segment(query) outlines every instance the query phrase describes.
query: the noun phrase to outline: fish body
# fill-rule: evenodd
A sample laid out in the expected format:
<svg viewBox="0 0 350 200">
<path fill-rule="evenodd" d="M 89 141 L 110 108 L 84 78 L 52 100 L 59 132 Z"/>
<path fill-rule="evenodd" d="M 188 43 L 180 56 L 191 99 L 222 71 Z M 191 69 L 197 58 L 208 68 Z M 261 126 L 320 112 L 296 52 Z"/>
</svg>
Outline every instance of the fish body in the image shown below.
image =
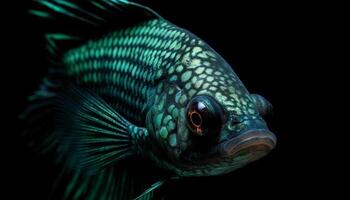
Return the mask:
<svg viewBox="0 0 350 200">
<path fill-rule="evenodd" d="M 67 48 L 60 54 L 52 48 L 58 46 L 51 40 L 51 50 L 59 63 L 59 73 L 61 78 L 55 82 L 53 78 L 47 80 L 43 87 L 33 95 L 32 99 L 47 110 L 55 108 L 53 132 L 49 137 L 60 149 L 59 153 L 67 157 L 68 168 L 76 169 L 87 174 L 96 174 L 117 165 L 121 161 L 133 155 L 151 160 L 155 165 L 168 171 L 178 177 L 197 176 L 208 176 L 228 173 L 267 154 L 275 146 L 276 138 L 268 129 L 262 117 L 271 109 L 270 103 L 260 95 L 250 94 L 228 63 L 205 42 L 193 34 L 160 17 L 147 7 L 128 1 L 97 1 L 93 4 L 106 6 L 111 4 L 134 7 L 148 13 L 147 17 L 122 28 L 115 28 L 94 38 L 89 38 L 72 48 Z M 38 1 L 60 15 L 76 17 L 77 13 L 68 10 L 80 6 L 62 1 Z M 76 36 L 56 35 L 50 38 L 65 40 L 79 41 Z M 48 16 L 41 11 L 35 10 L 32 14 Z M 26 112 L 23 118 L 31 118 L 33 112 Z M 78 11 L 91 14 L 84 9 Z M 146 195 L 152 190 L 146 190 Z"/>
</svg>

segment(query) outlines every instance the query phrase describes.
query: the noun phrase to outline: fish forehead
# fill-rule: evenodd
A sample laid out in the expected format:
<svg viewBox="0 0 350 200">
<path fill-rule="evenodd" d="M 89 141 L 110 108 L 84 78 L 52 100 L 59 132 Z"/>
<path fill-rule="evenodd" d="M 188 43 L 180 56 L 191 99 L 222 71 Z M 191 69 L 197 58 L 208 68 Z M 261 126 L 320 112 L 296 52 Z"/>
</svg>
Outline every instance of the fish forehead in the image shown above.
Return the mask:
<svg viewBox="0 0 350 200">
<path fill-rule="evenodd" d="M 182 53 L 181 57 L 176 65 L 168 67 L 167 71 L 170 81 L 177 81 L 183 88 L 182 96 L 179 97 L 180 103 L 184 104 L 186 101 L 180 101 L 184 99 L 188 100 L 197 95 L 206 94 L 213 97 L 229 112 L 233 112 L 237 115 L 255 115 L 257 112 L 248 91 L 228 63 L 206 43 L 192 34 L 187 45 L 189 46 Z"/>
</svg>

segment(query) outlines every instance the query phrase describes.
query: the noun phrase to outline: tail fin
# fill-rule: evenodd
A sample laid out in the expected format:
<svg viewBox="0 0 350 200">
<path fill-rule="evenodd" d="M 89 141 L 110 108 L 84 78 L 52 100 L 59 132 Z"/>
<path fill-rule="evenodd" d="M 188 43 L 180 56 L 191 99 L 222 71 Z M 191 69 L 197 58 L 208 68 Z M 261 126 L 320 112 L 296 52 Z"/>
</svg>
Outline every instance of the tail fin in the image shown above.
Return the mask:
<svg viewBox="0 0 350 200">
<path fill-rule="evenodd" d="M 57 141 L 53 132 L 53 118 L 54 100 L 59 92 L 61 91 L 63 86 L 65 83 L 65 76 L 63 72 L 56 69 L 50 69 L 48 75 L 43 78 L 43 82 L 36 91 L 32 95 L 28 97 L 29 106 L 21 113 L 19 117 L 24 125 L 22 134 L 28 140 L 28 145 L 38 152 L 43 154 L 57 147 Z"/>
</svg>

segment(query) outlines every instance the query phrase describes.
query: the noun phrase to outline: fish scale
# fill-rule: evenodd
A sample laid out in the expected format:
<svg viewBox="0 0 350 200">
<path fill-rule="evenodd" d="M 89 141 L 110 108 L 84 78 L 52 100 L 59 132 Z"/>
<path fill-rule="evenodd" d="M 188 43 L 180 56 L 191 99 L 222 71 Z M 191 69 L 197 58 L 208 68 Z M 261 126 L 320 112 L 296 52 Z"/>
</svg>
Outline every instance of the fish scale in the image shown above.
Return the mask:
<svg viewBox="0 0 350 200">
<path fill-rule="evenodd" d="M 183 38 L 186 34 L 177 30 L 171 25 L 163 20 L 156 19 L 141 24 L 137 26 L 123 30 L 119 30 L 109 34 L 98 40 L 92 41 L 66 53 L 63 60 L 66 65 L 69 76 L 75 80 L 77 84 L 91 89 L 104 98 L 117 110 L 129 120 L 138 125 L 144 125 L 144 117 L 139 115 L 147 100 L 147 96 L 155 86 L 156 80 L 162 76 L 163 69 L 169 68 L 171 63 L 175 63 L 174 60 L 180 58 L 175 56 L 179 50 L 179 46 Z"/>
</svg>

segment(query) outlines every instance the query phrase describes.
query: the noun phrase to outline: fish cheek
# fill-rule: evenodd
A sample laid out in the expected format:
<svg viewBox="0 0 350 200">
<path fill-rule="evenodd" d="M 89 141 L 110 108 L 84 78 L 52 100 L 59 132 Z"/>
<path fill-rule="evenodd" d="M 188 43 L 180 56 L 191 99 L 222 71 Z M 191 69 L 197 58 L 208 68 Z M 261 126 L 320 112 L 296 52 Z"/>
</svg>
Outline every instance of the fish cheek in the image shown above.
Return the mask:
<svg viewBox="0 0 350 200">
<path fill-rule="evenodd" d="M 167 156 L 173 159 L 177 157 L 180 153 L 180 142 L 178 134 L 178 125 L 177 121 L 179 117 L 181 110 L 178 106 L 174 101 L 172 95 L 168 95 L 167 93 L 163 93 L 158 96 L 155 101 L 149 112 L 148 111 L 146 122 L 148 130 L 151 132 L 153 139 L 155 139 L 157 144 Z"/>
</svg>

